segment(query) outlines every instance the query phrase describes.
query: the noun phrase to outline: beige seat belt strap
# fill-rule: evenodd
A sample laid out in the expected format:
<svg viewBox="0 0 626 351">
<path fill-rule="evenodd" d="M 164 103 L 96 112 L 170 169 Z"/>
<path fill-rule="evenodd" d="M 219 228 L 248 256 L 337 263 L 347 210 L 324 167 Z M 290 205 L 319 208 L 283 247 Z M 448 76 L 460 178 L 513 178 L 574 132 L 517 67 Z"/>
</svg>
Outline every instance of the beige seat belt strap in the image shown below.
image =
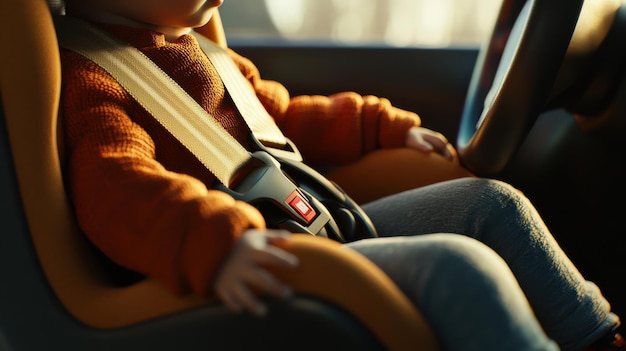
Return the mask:
<svg viewBox="0 0 626 351">
<path fill-rule="evenodd" d="M 283 147 L 288 144 L 286 138 L 266 110 L 256 95 L 249 82 L 243 75 L 233 60 L 225 49 L 217 45 L 207 38 L 200 34 L 195 32 L 193 33 L 200 46 L 210 60 L 222 79 L 236 106 L 248 125 L 254 136 L 263 143 L 272 146 Z"/>
<path fill-rule="evenodd" d="M 147 111 L 187 148 L 205 167 L 211 171 L 222 184 L 229 186 L 238 170 L 251 159 L 250 153 L 235 139 L 188 94 L 155 64 L 137 49 L 112 37 L 89 24 L 69 17 L 61 16 L 54 19 L 60 46 L 76 51 L 99 65 L 115 78 Z"/>
</svg>

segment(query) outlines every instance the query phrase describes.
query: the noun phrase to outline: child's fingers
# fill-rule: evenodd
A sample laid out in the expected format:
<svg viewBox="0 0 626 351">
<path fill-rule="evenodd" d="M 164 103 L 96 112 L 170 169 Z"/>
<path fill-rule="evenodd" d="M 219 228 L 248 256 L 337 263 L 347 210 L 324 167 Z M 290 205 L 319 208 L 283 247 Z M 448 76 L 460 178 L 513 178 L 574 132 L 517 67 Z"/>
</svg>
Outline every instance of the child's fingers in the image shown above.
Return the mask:
<svg viewBox="0 0 626 351">
<path fill-rule="evenodd" d="M 272 229 L 260 230 L 252 229 L 247 231 L 241 239 L 248 243 L 250 259 L 256 264 L 259 265 L 289 268 L 294 268 L 298 265 L 298 260 L 296 256 L 281 248 L 273 245 L 288 239 L 291 235 L 289 231 Z"/>
<path fill-rule="evenodd" d="M 243 277 L 230 277 L 232 278 L 221 282 L 216 289 L 216 295 L 229 310 L 236 313 L 242 312 L 244 310 L 248 311 L 254 315 L 261 316 L 266 312 L 266 308 L 259 300 Z"/>
<path fill-rule="evenodd" d="M 230 298 L 241 308 L 248 311 L 254 315 L 259 316 L 263 316 L 266 314 L 267 310 L 266 306 L 260 302 L 260 301 L 257 297 L 248 286 L 248 285 L 242 282 L 233 286 L 230 292 Z"/>
<path fill-rule="evenodd" d="M 289 231 L 280 229 L 266 229 L 264 234 L 268 241 L 268 243 L 283 241 L 289 239 L 292 234 Z"/>
<path fill-rule="evenodd" d="M 291 287 L 279 280 L 272 274 L 266 270 L 261 268 L 258 268 L 245 277 L 246 283 L 260 293 L 282 299 L 286 299 L 291 297 L 293 293 Z"/>
<path fill-rule="evenodd" d="M 243 310 L 249 311 L 255 315 L 261 316 L 266 313 L 266 308 L 256 295 L 268 295 L 280 298 L 288 298 L 291 294 L 291 288 L 279 280 L 266 270 L 267 267 L 292 269 L 298 266 L 298 260 L 296 256 L 279 247 L 268 244 L 273 240 L 287 240 L 290 234 L 285 231 L 271 231 L 247 230 L 240 238 L 231 255 L 227 260 L 216 280 L 215 285 L 217 295 L 230 310 L 237 312 Z"/>
<path fill-rule="evenodd" d="M 290 287 L 282 283 L 271 274 L 263 269 L 251 269 L 237 280 L 232 280 L 229 285 L 217 292 L 219 298 L 231 311 L 238 312 L 245 310 L 257 316 L 262 316 L 266 313 L 267 307 L 259 300 L 258 295 L 267 295 L 282 299 L 288 298 L 292 295 L 292 291 Z"/>
<path fill-rule="evenodd" d="M 453 159 L 454 155 L 451 149 L 451 145 L 445 137 L 442 134 L 434 132 L 436 133 L 427 133 L 423 134 L 423 139 L 432 146 L 435 151 L 439 154 L 448 159 Z"/>
<path fill-rule="evenodd" d="M 298 263 L 298 258 L 291 253 L 281 248 L 269 245 L 264 248 L 255 250 L 252 256 L 252 260 L 258 265 L 267 267 L 271 267 L 292 269 L 297 267 Z"/>
</svg>

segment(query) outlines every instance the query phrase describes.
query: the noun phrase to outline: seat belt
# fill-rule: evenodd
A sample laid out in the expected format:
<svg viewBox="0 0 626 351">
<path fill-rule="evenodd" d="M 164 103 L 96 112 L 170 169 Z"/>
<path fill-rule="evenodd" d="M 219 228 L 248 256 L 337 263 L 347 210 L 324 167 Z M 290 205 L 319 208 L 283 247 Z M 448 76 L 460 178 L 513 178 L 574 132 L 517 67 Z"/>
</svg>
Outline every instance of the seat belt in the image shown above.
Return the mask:
<svg viewBox="0 0 626 351">
<path fill-rule="evenodd" d="M 54 19 L 58 39 L 61 46 L 75 51 L 96 63 L 114 77 L 122 87 L 173 135 L 225 185 L 230 185 L 234 174 L 250 159 L 250 154 L 240 143 L 224 130 L 222 126 L 194 101 L 189 103 L 190 96 L 155 64 L 133 47 L 119 41 L 85 22 L 64 16 L 60 16 Z M 201 116 L 193 119 L 189 116 Z"/>
<path fill-rule="evenodd" d="M 226 51 L 202 36 L 198 37 L 201 46 L 219 73 L 235 104 L 253 132 L 253 139 L 260 150 L 250 153 L 240 144 L 186 92 L 153 62 L 136 48 L 111 36 L 90 24 L 81 20 L 65 16 L 57 16 L 54 21 L 60 46 L 76 52 L 96 63 L 115 78 L 121 86 L 165 128 L 187 148 L 223 185 L 218 188 L 241 200 L 264 208 L 267 222 L 292 231 L 327 236 L 340 241 L 347 241 L 327 207 L 329 203 L 343 225 L 353 236 L 360 232 L 359 238 L 375 236 L 375 229 L 365 214 L 350 198 L 322 176 L 302 163 L 300 154 L 278 128 Z M 314 177 L 315 189 L 309 189 L 327 200 L 325 205 L 315 196 L 300 187 L 284 174 L 279 160 L 291 171 L 301 176 Z M 265 205 L 278 206 L 290 218 L 286 220 Z"/>
<path fill-rule="evenodd" d="M 243 75 L 227 51 L 217 45 L 201 34 L 194 31 L 192 33 L 207 56 L 219 74 L 227 90 L 230 94 L 238 110 L 243 117 L 252 132 L 253 137 L 262 144 L 262 146 L 270 147 L 272 155 L 277 152 L 288 150 L 288 153 L 279 153 L 283 157 L 289 157 L 302 161 L 300 154 L 289 144 L 288 140 L 283 134 L 256 95 L 249 82 Z"/>
<path fill-rule="evenodd" d="M 201 48 L 218 72 L 235 105 L 252 132 L 252 140 L 257 148 L 264 150 L 276 157 L 298 161 L 302 162 L 302 157 L 296 146 L 287 138 L 283 134 L 256 95 L 249 82 L 242 74 L 226 50 L 216 44 L 201 34 L 194 31 L 190 33 L 195 37 Z"/>
</svg>

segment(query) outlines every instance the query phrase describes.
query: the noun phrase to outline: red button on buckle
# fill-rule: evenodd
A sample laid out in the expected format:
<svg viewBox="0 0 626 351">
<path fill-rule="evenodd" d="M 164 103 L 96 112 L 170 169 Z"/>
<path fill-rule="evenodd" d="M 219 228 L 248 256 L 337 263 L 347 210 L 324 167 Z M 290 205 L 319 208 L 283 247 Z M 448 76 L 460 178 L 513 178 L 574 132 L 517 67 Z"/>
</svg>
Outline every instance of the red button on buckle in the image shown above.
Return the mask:
<svg viewBox="0 0 626 351">
<path fill-rule="evenodd" d="M 286 203 L 290 205 L 293 209 L 305 219 L 307 223 L 310 223 L 316 214 L 315 210 L 311 207 L 307 201 L 303 198 L 297 190 L 294 190 L 286 200 Z"/>
</svg>

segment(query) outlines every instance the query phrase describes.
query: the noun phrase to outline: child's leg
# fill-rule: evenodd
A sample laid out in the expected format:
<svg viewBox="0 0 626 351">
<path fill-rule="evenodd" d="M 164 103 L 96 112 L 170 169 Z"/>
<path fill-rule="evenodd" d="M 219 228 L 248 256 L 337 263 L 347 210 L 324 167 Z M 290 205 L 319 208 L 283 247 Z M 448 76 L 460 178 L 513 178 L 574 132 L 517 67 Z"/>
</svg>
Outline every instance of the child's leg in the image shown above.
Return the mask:
<svg viewBox="0 0 626 351">
<path fill-rule="evenodd" d="M 381 236 L 414 235 L 435 232 L 457 233 L 476 238 L 490 247 L 507 262 L 531 304 L 539 320 L 550 337 L 555 340 L 566 350 L 580 349 L 606 334 L 619 323 L 618 318 L 609 312 L 609 305 L 593 283 L 585 281 L 578 271 L 562 251 L 530 202 L 518 191 L 509 185 L 493 180 L 474 178 L 463 178 L 409 191 L 365 205 L 364 208 L 375 224 Z"/>
<path fill-rule="evenodd" d="M 557 345 L 544 334 L 516 280 L 504 261 L 492 250 L 478 241 L 456 234 L 434 234 L 422 236 L 383 238 L 361 240 L 347 245 L 365 255 L 387 273 L 419 308 L 433 328 L 445 350 L 521 350 L 558 350 Z"/>
</svg>

